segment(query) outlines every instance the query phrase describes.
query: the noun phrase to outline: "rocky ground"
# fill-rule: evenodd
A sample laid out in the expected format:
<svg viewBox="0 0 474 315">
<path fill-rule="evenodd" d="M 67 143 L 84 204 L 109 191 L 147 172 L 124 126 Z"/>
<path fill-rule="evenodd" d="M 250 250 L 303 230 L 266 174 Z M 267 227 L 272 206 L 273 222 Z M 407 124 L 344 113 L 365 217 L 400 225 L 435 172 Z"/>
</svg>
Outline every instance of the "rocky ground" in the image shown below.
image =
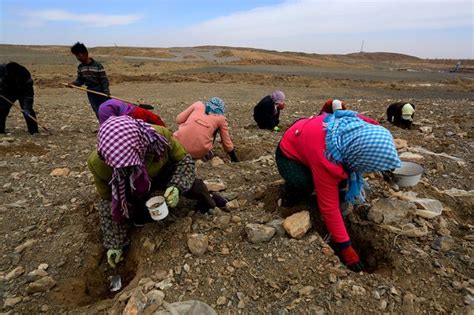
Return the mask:
<svg viewBox="0 0 474 315">
<path fill-rule="evenodd" d="M 132 243 L 121 266 L 114 272 L 106 265 L 94 203 L 97 199 L 91 177 L 86 165 L 87 156 L 94 149 L 97 124 L 84 95 L 76 91 L 38 82 L 36 104 L 39 119 L 50 131 L 34 137 L 27 135 L 20 113 L 12 110 L 8 122 L 9 134 L 0 138 L 0 232 L 0 295 L 3 302 L 1 312 L 8 314 L 45 313 L 123 313 L 132 314 L 135 306 L 150 315 L 162 304 L 191 300 L 202 300 L 220 313 L 324 314 L 329 313 L 473 313 L 474 303 L 473 146 L 473 82 L 468 80 L 453 81 L 425 80 L 384 82 L 367 80 L 340 80 L 266 73 L 193 73 L 156 74 L 160 82 L 117 80 L 111 90 L 118 96 L 154 105 L 171 129 L 175 129 L 174 116 L 196 100 L 218 95 L 226 101 L 231 132 L 241 163 L 231 163 L 220 147 L 216 149 L 217 158 L 208 162 L 197 162 L 197 174 L 205 180 L 222 184 L 217 188 L 231 201 L 227 212 L 215 210 L 208 214 L 195 213 L 192 201 L 184 200 L 166 221 L 132 229 Z M 354 244 L 364 258 L 368 272 L 358 274 L 346 270 L 325 242 L 326 233 L 313 200 L 288 210 L 278 206 L 282 183 L 275 166 L 273 152 L 282 134 L 258 130 L 252 119 L 252 108 L 257 101 L 275 88 L 282 88 L 288 96 L 287 108 L 282 112 L 282 126 L 286 129 L 296 118 L 316 114 L 326 98 L 336 96 L 345 99 L 353 109 L 379 120 L 393 132 L 402 158 L 423 164 L 425 171 L 421 183 L 412 188 L 400 188 L 386 183 L 379 174 L 366 174 L 370 187 L 367 205 L 351 209 L 346 221 Z M 411 130 L 402 130 L 383 122 L 385 108 L 390 102 L 409 98 L 416 104 L 416 126 Z M 109 292 L 109 277 L 117 273 L 121 275 L 124 287 L 116 294 Z M 441 215 L 432 214 L 442 208 Z"/>
</svg>

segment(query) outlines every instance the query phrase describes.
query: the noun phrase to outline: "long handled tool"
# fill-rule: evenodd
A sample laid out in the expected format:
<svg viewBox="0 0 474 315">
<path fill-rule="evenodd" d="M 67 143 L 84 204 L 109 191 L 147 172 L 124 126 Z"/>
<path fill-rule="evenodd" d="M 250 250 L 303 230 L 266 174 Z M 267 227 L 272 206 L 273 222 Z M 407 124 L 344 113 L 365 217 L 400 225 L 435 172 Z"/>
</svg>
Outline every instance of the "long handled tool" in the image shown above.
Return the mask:
<svg viewBox="0 0 474 315">
<path fill-rule="evenodd" d="M 6 101 L 14 107 L 20 110 L 22 113 L 31 119 L 35 122 L 36 122 L 38 126 L 39 126 L 49 133 L 49 130 L 45 127 L 39 123 L 37 119 L 29 114 L 28 114 L 20 107 L 16 107 L 15 104 L 16 103 L 11 102 L 9 99 L 2 95 L 0 95 L 0 97 Z"/>
<path fill-rule="evenodd" d="M 152 110 L 154 107 L 152 105 L 144 104 L 138 104 L 138 105 L 133 102 L 117 97 L 100 92 L 87 89 L 87 88 L 82 87 L 73 85 L 69 83 L 60 83 L 63 85 L 72 88 L 87 92 L 92 93 L 106 97 L 108 97 L 114 99 L 140 107 L 145 109 Z"/>
</svg>

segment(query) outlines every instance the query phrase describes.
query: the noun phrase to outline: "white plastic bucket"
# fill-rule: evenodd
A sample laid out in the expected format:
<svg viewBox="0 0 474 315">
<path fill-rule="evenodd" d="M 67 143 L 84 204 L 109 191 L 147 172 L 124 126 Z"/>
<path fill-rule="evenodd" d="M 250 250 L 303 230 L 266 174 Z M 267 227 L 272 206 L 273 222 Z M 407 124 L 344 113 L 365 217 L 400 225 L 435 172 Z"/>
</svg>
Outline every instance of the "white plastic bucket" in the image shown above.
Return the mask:
<svg viewBox="0 0 474 315">
<path fill-rule="evenodd" d="M 392 175 L 394 175 L 396 184 L 401 187 L 405 187 L 414 186 L 420 181 L 422 174 L 424 170 L 422 166 L 414 162 L 402 161 L 401 167 L 394 170 Z"/>
<path fill-rule="evenodd" d="M 153 220 L 158 221 L 163 220 L 169 213 L 168 207 L 165 201 L 165 198 L 161 196 L 156 196 L 151 198 L 146 202 L 146 206 Z"/>
</svg>

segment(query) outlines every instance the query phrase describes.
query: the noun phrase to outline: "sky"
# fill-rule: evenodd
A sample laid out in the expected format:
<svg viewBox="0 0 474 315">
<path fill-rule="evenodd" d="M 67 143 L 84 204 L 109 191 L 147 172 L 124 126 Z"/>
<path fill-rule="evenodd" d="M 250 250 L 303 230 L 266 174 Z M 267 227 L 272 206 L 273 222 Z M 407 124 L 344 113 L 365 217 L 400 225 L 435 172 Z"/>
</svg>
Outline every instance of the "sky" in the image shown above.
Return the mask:
<svg viewBox="0 0 474 315">
<path fill-rule="evenodd" d="M 398 52 L 425 58 L 465 58 L 474 59 L 474 0 L 272 0 L 96 0 L 62 1 L 40 0 L 0 0 L 0 44 L 70 45 L 78 41 L 84 42 L 88 47 L 102 46 L 181 47 L 208 45 L 261 48 L 282 51 L 296 51 L 326 54 L 342 54 L 359 52 L 364 41 L 363 52 Z"/>
</svg>

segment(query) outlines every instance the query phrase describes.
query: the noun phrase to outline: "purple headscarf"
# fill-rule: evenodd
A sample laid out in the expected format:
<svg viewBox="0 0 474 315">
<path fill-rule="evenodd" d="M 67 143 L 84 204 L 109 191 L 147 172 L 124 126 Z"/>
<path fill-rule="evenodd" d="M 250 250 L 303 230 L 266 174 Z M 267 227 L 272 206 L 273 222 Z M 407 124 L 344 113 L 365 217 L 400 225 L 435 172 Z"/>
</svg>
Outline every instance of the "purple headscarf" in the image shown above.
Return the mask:
<svg viewBox="0 0 474 315">
<path fill-rule="evenodd" d="M 272 100 L 276 103 L 283 103 L 285 100 L 285 95 L 282 91 L 278 90 L 276 91 L 274 91 L 271 95 Z"/>
<path fill-rule="evenodd" d="M 98 111 L 99 121 L 100 126 L 108 119 L 113 116 L 117 116 L 128 115 L 133 109 L 133 105 L 114 99 L 110 99 L 101 104 Z"/>
<path fill-rule="evenodd" d="M 169 146 L 169 142 L 165 137 L 158 133 L 148 124 L 140 120 L 136 120 L 128 116 L 121 116 L 119 117 L 111 117 L 100 127 L 97 139 L 97 149 L 99 156 L 108 165 L 113 168 L 112 178 L 110 182 L 112 194 L 112 219 L 116 222 L 120 222 L 129 217 L 129 211 L 130 203 L 127 199 L 127 190 L 135 197 L 142 198 L 149 192 L 151 185 L 151 181 L 148 175 L 145 165 L 145 156 L 147 152 L 153 153 L 160 158 Z"/>
</svg>

